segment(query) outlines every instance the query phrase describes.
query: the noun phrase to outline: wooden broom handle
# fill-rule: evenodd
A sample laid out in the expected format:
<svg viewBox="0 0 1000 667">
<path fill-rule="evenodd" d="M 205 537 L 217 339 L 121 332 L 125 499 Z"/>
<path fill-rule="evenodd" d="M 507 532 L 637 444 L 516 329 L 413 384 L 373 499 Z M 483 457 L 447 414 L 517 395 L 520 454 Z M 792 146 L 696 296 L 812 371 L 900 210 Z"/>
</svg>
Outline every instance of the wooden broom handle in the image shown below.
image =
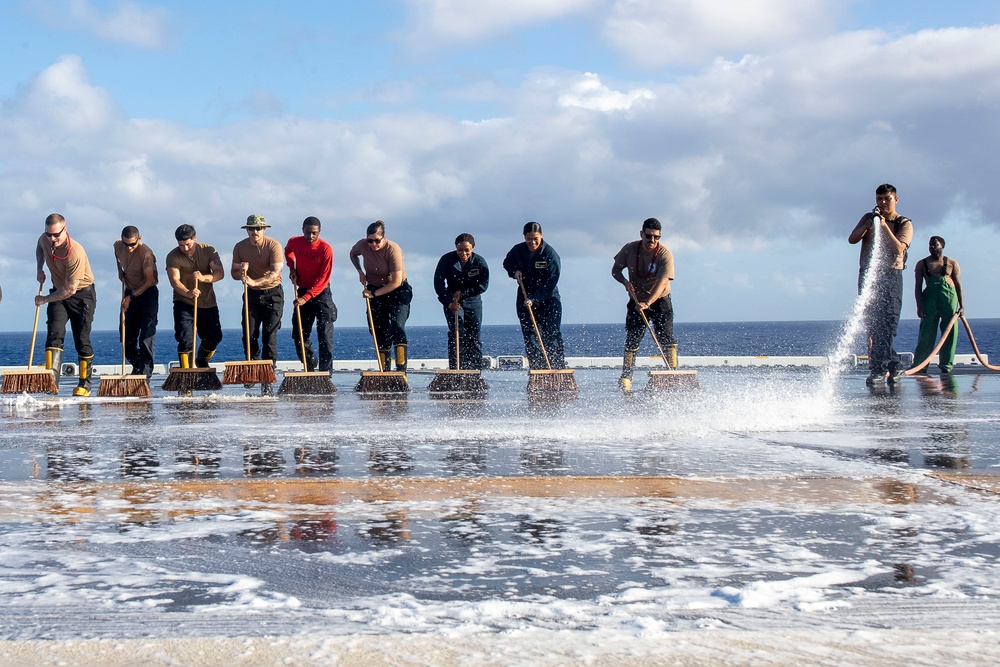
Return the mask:
<svg viewBox="0 0 1000 667">
<path fill-rule="evenodd" d="M 198 296 L 196 293 L 193 298 L 193 303 L 194 309 L 192 331 L 193 329 L 192 343 L 191 358 L 190 362 L 194 368 L 197 343 L 197 329 L 198 307 Z M 197 290 L 199 282 L 196 278 L 194 282 L 194 289 Z"/>
<path fill-rule="evenodd" d="M 460 361 L 460 347 L 459 324 L 458 310 L 454 311 L 455 335 L 455 346 L 456 370 L 461 370 Z"/>
<path fill-rule="evenodd" d="M 40 305 L 36 305 L 36 309 L 33 329 L 27 370 L 30 371 L 33 365 L 33 355 L 35 346 L 38 324 L 40 309 Z M 42 296 L 43 293 L 44 283 L 40 281 L 39 286 L 38 296 Z"/>
<path fill-rule="evenodd" d="M 384 372 L 384 367 L 379 351 L 373 318 L 371 303 L 371 299 L 365 298 L 367 309 L 367 313 L 373 340 L 373 343 L 375 348 L 377 361 L 378 362 L 379 372 Z"/>
<path fill-rule="evenodd" d="M 244 301 L 244 332 L 245 338 L 246 360 L 251 362 L 250 330 L 249 323 L 248 285 L 243 281 Z M 246 269 L 243 272 L 243 278 L 245 279 L 247 274 Z"/>
<path fill-rule="evenodd" d="M 126 355 L 125 350 L 125 342 L 126 338 L 125 331 L 125 311 L 120 302 L 120 312 L 122 356 L 122 376 L 125 376 Z M 121 300 L 123 303 L 125 296 L 125 284 L 123 280 L 122 285 Z"/>
<path fill-rule="evenodd" d="M 296 318 L 300 333 L 299 342 L 304 368 L 304 372 L 308 372 L 308 368 L 305 345 L 305 334 L 302 325 L 300 306 L 296 302 L 298 298 L 297 293 L 297 284 L 293 277 L 292 281 L 293 287 L 293 301 Z"/>
<path fill-rule="evenodd" d="M 663 349 L 658 340 L 650 323 L 643 310 L 639 308 L 637 296 L 631 283 L 627 283 L 626 288 L 635 304 L 636 311 L 641 315 L 646 327 L 658 349 L 663 360 L 668 370 L 672 368 L 665 354 Z"/>
<path fill-rule="evenodd" d="M 520 287 L 524 300 L 524 303 L 528 311 L 541 349 L 546 363 L 547 368 L 550 372 L 552 369 L 540 332 L 538 325 L 533 312 L 533 309 L 529 302 L 523 282 L 522 278 L 518 275 L 517 280 Z"/>
</svg>

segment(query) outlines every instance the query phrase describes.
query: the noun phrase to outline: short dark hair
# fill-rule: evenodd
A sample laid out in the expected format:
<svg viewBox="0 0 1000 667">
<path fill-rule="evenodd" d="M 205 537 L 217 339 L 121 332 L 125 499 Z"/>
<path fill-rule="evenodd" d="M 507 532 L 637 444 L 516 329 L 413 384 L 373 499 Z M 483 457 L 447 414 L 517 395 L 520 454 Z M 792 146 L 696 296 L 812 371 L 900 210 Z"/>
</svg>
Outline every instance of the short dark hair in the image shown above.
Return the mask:
<svg viewBox="0 0 1000 667">
<path fill-rule="evenodd" d="M 384 238 L 385 235 L 385 223 L 381 220 L 377 220 L 369 225 L 368 224 L 366 235 L 376 234 L 380 229 Z"/>
<path fill-rule="evenodd" d="M 461 243 L 468 242 L 474 249 L 475 245 L 475 240 L 472 234 L 468 233 L 462 233 L 457 236 L 454 243 L 457 247 Z"/>
<path fill-rule="evenodd" d="M 321 230 L 321 222 L 316 216 L 310 216 L 305 218 L 302 224 L 303 229 L 308 226 L 315 226 Z"/>
<path fill-rule="evenodd" d="M 658 231 L 662 231 L 662 227 L 659 220 L 651 217 L 643 221 L 642 228 L 643 230 L 648 229 L 653 229 Z"/>
<path fill-rule="evenodd" d="M 944 249 L 945 245 L 945 240 L 940 236 L 935 235 L 930 237 L 929 242 L 933 242 L 935 239 L 939 241 Z"/>
<path fill-rule="evenodd" d="M 897 192 L 896 188 L 892 185 L 888 183 L 883 183 L 876 188 L 875 194 L 878 195 L 892 194 L 896 194 Z"/>
<path fill-rule="evenodd" d="M 130 225 L 123 228 L 121 234 L 121 238 L 137 238 L 139 235 L 139 231 L 137 227 Z"/>
<path fill-rule="evenodd" d="M 60 223 L 65 223 L 65 218 L 61 214 L 53 213 L 46 217 L 45 222 L 45 226 L 53 226 Z"/>
<path fill-rule="evenodd" d="M 542 228 L 539 222 L 530 221 L 524 225 L 522 234 L 526 235 L 530 233 L 542 233 Z"/>
<path fill-rule="evenodd" d="M 196 237 L 196 230 L 191 224 L 181 224 L 175 231 L 175 239 L 178 241 L 190 240 Z"/>
</svg>

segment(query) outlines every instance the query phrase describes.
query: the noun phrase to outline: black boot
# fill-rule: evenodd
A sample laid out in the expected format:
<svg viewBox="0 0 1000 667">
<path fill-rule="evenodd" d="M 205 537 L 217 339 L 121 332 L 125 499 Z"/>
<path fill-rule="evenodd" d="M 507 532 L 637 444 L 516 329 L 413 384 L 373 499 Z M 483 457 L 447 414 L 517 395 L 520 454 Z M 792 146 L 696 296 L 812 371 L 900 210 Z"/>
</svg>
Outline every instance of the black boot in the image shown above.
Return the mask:
<svg viewBox="0 0 1000 667">
<path fill-rule="evenodd" d="M 200 368 L 208 368 L 210 364 L 209 363 L 215 353 L 215 350 L 206 350 L 203 346 L 199 346 L 196 356 L 195 363 L 195 367 Z"/>
</svg>

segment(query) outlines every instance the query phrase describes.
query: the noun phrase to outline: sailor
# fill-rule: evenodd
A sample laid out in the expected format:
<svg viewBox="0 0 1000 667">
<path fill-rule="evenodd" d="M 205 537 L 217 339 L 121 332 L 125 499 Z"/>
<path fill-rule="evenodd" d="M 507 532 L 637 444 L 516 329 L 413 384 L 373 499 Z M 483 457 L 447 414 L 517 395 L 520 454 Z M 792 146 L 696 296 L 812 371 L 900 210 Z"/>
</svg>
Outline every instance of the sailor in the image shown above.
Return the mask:
<svg viewBox="0 0 1000 667">
<path fill-rule="evenodd" d="M 557 285 L 561 266 L 559 254 L 543 240 L 541 225 L 537 222 L 527 222 L 523 228 L 524 242 L 516 245 L 509 251 L 503 262 L 503 267 L 511 278 L 522 282 L 523 290 L 519 287 L 516 298 L 516 309 L 531 370 L 547 370 L 546 353 L 552 370 L 566 369 L 561 329 L 562 307 Z M 535 330 L 536 322 L 544 347 L 544 354 Z"/>
<path fill-rule="evenodd" d="M 630 391 L 635 358 L 647 327 L 642 315 L 648 320 L 671 367 L 676 367 L 676 342 L 673 336 L 673 311 L 670 293 L 670 281 L 674 279 L 674 266 L 672 254 L 665 244 L 661 243 L 662 225 L 656 218 L 648 218 L 642 224 L 639 240 L 627 243 L 615 256 L 611 273 L 615 280 L 623 284 L 630 295 L 626 316 L 626 334 L 622 370 L 619 383 L 623 391 Z M 624 269 L 628 269 L 628 279 L 623 276 Z"/>
<path fill-rule="evenodd" d="M 70 238 L 65 218 L 56 212 L 45 218 L 45 232 L 39 237 L 36 247 L 37 280 L 41 285 L 46 281 L 44 267 L 48 268 L 53 286 L 47 295 L 38 295 L 33 299 L 36 306 L 47 305 L 46 369 L 52 369 L 57 387 L 61 370 L 63 349 L 67 320 L 70 324 L 79 361 L 78 385 L 73 392 L 74 397 L 91 395 L 93 354 L 90 336 L 96 305 L 96 293 L 93 274 L 84 247 Z"/>
<path fill-rule="evenodd" d="M 455 240 L 455 251 L 447 253 L 440 258 L 434 274 L 434 288 L 439 300 L 443 305 L 448 331 L 449 368 L 454 370 L 482 370 L 481 324 L 482 320 L 482 295 L 489 287 L 489 268 L 484 258 L 474 252 L 475 240 L 471 233 L 461 233 Z M 456 324 L 457 322 L 459 350 L 456 350 Z M 461 369 L 456 362 L 456 356 L 460 357 Z"/>
</svg>

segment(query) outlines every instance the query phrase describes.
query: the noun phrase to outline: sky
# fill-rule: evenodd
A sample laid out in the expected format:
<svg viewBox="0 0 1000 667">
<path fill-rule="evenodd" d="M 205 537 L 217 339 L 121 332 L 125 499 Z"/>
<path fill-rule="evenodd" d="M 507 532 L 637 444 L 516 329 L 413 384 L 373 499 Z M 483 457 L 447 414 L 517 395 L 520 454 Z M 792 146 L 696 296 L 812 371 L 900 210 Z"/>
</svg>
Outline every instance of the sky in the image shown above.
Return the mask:
<svg viewBox="0 0 1000 667">
<path fill-rule="evenodd" d="M 471 232 L 494 277 L 485 299 L 486 324 L 514 324 L 515 284 L 500 267 L 526 221 L 535 220 L 561 258 L 564 323 L 623 321 L 626 295 L 610 275 L 612 258 L 650 216 L 660 219 L 677 268 L 672 290 L 677 322 L 845 319 L 855 299 L 859 247 L 846 243 L 852 227 L 874 204 L 874 187 L 886 181 L 899 188 L 899 211 L 913 220 L 915 236 L 905 277 L 903 318 L 915 318 L 912 266 L 926 251 L 929 235 L 946 238 L 945 254 L 960 262 L 968 317 L 1000 317 L 995 255 L 1000 239 L 1000 207 L 994 194 L 1000 171 L 1000 4 L 985 1 L 703 0 L 369 0 L 365 2 L 264 2 L 11 0 L 0 13 L 0 217 L 5 241 L 0 248 L 0 330 L 31 330 L 36 292 L 34 247 L 49 212 L 65 214 L 72 238 L 88 251 L 98 285 L 97 329 L 115 329 L 119 289 L 111 247 L 124 225 L 136 225 L 161 264 L 161 327 L 170 327 L 170 291 L 162 267 L 177 225 L 188 223 L 229 262 L 247 215 L 263 214 L 282 243 L 299 232 L 303 218 L 317 215 L 336 254 L 332 289 L 342 325 L 363 326 L 366 313 L 348 251 L 375 218 L 387 221 L 387 236 L 402 247 L 414 296 L 409 324 L 438 325 L 445 321 L 432 287 L 433 268 L 460 232 Z M 218 287 L 224 326 L 239 327 L 241 286 L 229 279 Z"/>
</svg>

